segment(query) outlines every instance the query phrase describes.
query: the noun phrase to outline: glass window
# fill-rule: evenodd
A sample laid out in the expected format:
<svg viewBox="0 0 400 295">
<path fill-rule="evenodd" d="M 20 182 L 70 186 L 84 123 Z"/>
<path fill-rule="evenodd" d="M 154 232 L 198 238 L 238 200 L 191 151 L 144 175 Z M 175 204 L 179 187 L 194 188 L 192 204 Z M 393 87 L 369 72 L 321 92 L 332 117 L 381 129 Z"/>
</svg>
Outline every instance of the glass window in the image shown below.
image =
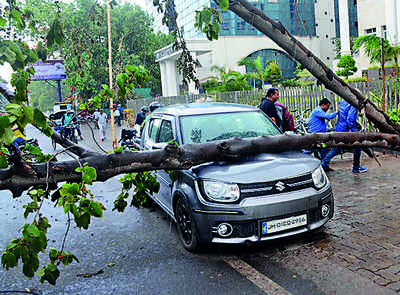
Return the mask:
<svg viewBox="0 0 400 295">
<path fill-rule="evenodd" d="M 250 111 L 248 112 L 222 113 L 216 114 L 193 115 L 181 117 L 181 128 L 183 140 L 183 144 L 188 144 L 208 142 L 212 141 L 229 139 L 233 137 L 248 138 L 252 137 L 276 135 L 280 135 L 281 133 L 261 111 Z"/>
<path fill-rule="evenodd" d="M 149 127 L 148 135 L 151 140 L 151 141 L 156 142 L 156 137 L 160 126 L 161 120 L 159 119 L 154 119 L 152 120 L 151 121 Z"/>
<path fill-rule="evenodd" d="M 172 128 L 172 124 L 171 121 L 165 120 L 163 120 L 161 124 L 158 141 L 157 142 L 165 143 L 169 142 L 174 139 Z"/>
</svg>

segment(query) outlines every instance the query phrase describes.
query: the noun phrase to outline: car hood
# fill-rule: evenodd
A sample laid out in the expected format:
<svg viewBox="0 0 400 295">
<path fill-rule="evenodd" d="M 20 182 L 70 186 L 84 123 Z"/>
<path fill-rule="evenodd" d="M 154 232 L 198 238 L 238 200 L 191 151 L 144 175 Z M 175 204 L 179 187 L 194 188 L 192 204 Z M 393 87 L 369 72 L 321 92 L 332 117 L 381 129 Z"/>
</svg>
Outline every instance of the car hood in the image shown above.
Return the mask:
<svg viewBox="0 0 400 295">
<path fill-rule="evenodd" d="M 312 172 L 319 166 L 320 161 L 312 157 L 296 151 L 291 152 L 277 153 L 266 153 L 243 158 L 238 161 L 226 162 L 217 162 L 202 164 L 191 169 L 197 178 L 209 179 L 232 183 L 251 183 L 271 181 L 280 179 L 293 177 Z"/>
</svg>

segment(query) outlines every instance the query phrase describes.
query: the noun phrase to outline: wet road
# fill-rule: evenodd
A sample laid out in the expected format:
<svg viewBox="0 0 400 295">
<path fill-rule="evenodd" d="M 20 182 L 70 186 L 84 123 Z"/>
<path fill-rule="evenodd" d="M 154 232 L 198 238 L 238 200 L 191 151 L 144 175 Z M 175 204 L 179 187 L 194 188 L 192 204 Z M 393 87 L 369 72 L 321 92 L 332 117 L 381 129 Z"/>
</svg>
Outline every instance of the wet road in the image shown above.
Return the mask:
<svg viewBox="0 0 400 295">
<path fill-rule="evenodd" d="M 28 281 L 21 273 L 21 266 L 7 272 L 0 268 L 0 291 L 11 290 L 36 289 L 38 294 L 280 294 L 400 294 L 400 218 L 398 214 L 400 207 L 400 159 L 392 156 L 379 157 L 383 165 L 379 167 L 374 161 L 363 159 L 370 172 L 355 177 L 351 172 L 351 156 L 346 154 L 344 159 L 337 158 L 332 165 L 337 170 L 329 175 L 335 192 L 335 216 L 320 233 L 250 246 L 211 246 L 199 254 L 191 254 L 184 250 L 180 244 L 173 224 L 158 208 L 128 209 L 122 214 L 111 211 L 113 201 L 120 189 L 118 176 L 103 183 L 96 183 L 92 189 L 99 201 L 103 202 L 107 208 L 103 220 L 95 219 L 88 231 L 71 228 L 65 248 L 78 256 L 80 263 L 75 263 L 63 269 L 62 274 L 55 287 L 39 283 L 37 278 Z M 25 197 L 13 201 L 8 191 L 1 191 L 0 196 L 0 248 L 3 249 L 10 239 L 16 236 L 18 228 L 26 222 L 21 215 Z M 42 212 L 48 216 L 52 225 L 49 234 L 49 246 L 60 248 L 66 227 L 66 217 L 61 209 L 47 203 Z M 40 142 L 44 149 L 51 150 L 50 140 L 41 137 Z M 78 275 L 86 273 L 96 273 L 101 269 L 102 273 L 86 278 Z M 93 141 L 86 136 L 85 145 L 95 148 Z M 111 148 L 110 135 L 103 144 L 107 150 Z"/>
</svg>

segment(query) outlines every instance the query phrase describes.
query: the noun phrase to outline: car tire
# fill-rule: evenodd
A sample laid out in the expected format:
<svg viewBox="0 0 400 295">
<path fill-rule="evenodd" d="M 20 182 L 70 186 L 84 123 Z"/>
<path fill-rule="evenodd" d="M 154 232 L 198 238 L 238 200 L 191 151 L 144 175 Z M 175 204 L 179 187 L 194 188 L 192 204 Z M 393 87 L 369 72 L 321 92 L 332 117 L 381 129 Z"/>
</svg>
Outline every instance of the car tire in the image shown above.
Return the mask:
<svg viewBox="0 0 400 295">
<path fill-rule="evenodd" d="M 179 198 L 175 206 L 175 216 L 177 227 L 179 237 L 185 249 L 191 252 L 198 252 L 200 248 L 200 243 L 197 236 L 197 232 L 196 227 L 193 216 L 191 212 L 189 207 L 183 198 Z"/>
</svg>

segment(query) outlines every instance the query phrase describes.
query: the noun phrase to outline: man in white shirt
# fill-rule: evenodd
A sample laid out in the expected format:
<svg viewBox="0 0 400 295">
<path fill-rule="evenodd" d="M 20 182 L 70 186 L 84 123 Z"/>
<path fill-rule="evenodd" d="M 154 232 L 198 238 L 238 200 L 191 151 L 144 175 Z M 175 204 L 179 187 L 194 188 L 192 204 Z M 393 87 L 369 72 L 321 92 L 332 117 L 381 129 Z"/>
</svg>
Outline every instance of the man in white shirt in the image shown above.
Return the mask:
<svg viewBox="0 0 400 295">
<path fill-rule="evenodd" d="M 104 141 L 106 136 L 106 131 L 107 119 L 107 115 L 102 111 L 104 110 L 100 109 L 99 117 L 98 119 L 98 123 L 100 131 L 101 136 L 101 140 Z"/>
<path fill-rule="evenodd" d="M 94 129 L 99 129 L 98 121 L 99 117 L 99 110 L 98 112 L 97 108 L 93 114 L 94 122 Z"/>
</svg>

